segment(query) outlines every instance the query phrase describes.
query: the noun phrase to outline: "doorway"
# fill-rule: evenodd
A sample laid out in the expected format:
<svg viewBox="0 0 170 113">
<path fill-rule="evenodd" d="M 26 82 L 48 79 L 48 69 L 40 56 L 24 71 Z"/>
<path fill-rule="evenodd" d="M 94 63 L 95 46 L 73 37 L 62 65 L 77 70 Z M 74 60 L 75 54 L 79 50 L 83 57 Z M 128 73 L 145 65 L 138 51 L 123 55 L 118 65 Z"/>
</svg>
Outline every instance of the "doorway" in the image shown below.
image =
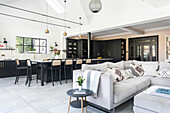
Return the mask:
<svg viewBox="0 0 170 113">
<path fill-rule="evenodd" d="M 130 38 L 129 41 L 129 60 L 147 61 L 158 61 L 158 36 L 152 36 L 148 37 L 134 38 Z"/>
</svg>

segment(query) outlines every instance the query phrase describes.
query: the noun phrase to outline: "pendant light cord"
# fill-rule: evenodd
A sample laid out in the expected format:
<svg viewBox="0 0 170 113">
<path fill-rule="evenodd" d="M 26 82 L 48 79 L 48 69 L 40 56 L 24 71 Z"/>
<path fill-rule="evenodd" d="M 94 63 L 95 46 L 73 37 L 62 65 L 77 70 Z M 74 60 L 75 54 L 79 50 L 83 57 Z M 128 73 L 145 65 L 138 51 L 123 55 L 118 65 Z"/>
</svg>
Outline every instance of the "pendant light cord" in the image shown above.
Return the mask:
<svg viewBox="0 0 170 113">
<path fill-rule="evenodd" d="M 79 25 L 79 30 L 80 34 L 78 35 L 81 35 L 81 25 Z M 81 17 L 79 17 L 79 22 L 81 22 Z"/>
<path fill-rule="evenodd" d="M 64 19 L 66 20 L 66 0 L 64 0 L 65 5 L 64 3 L 65 6 L 65 8 Z M 66 22 L 65 20 L 64 23 L 65 27 L 66 26 Z M 66 33 L 66 28 L 64 28 L 64 29 Z"/>
<path fill-rule="evenodd" d="M 46 15 L 48 15 L 48 6 L 47 1 L 46 4 Z M 46 18 L 46 24 L 47 22 L 46 26 L 48 30 L 48 16 Z"/>
</svg>

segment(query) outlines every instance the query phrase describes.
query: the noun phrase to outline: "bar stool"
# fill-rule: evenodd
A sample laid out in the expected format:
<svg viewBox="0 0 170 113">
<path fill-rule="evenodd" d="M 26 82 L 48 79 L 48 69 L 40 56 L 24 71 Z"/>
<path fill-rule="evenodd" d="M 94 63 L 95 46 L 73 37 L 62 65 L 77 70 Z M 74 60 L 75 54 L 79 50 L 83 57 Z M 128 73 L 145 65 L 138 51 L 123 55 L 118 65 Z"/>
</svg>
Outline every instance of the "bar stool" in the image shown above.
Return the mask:
<svg viewBox="0 0 170 113">
<path fill-rule="evenodd" d="M 20 71 L 21 70 L 27 70 L 27 67 L 22 67 L 21 68 L 20 63 L 18 59 L 15 59 L 16 67 L 16 77 L 14 85 L 15 84 L 19 81 L 19 79 L 20 73 L 19 75 Z"/>
<path fill-rule="evenodd" d="M 68 71 L 68 69 L 72 70 L 70 71 L 71 73 L 71 77 L 73 74 L 73 60 L 65 60 L 64 70 L 65 80 L 67 84 Z"/>
<path fill-rule="evenodd" d="M 30 59 L 27 59 L 27 78 L 25 84 L 26 86 L 28 83 L 28 87 L 30 87 L 32 79 L 32 74 L 33 68 L 32 63 Z M 38 84 L 38 72 L 37 71 L 38 67 L 37 66 L 35 67 L 37 76 L 36 77 L 36 81 Z"/>
<path fill-rule="evenodd" d="M 52 60 L 52 62 L 51 67 L 47 68 L 51 70 L 51 77 L 53 87 L 54 85 L 54 78 L 53 69 L 55 73 L 56 73 L 56 70 L 59 70 L 59 74 L 60 86 L 62 84 L 61 81 L 61 60 Z M 55 74 L 55 75 L 56 75 L 56 74 Z"/>
<path fill-rule="evenodd" d="M 86 59 L 86 64 L 91 64 L 92 63 L 92 59 Z"/>
<path fill-rule="evenodd" d="M 83 60 L 82 59 L 78 59 L 76 60 L 75 69 L 81 69 L 81 64 L 82 66 Z"/>
</svg>

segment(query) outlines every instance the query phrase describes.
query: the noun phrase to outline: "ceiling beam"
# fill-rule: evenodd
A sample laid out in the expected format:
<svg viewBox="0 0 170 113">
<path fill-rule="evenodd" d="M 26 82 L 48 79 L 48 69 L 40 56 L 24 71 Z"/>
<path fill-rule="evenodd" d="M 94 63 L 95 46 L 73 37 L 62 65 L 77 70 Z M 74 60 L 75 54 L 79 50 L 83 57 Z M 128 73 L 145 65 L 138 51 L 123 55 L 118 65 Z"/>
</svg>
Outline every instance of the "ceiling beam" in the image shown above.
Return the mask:
<svg viewBox="0 0 170 113">
<path fill-rule="evenodd" d="M 141 35 L 145 34 L 145 32 L 141 30 L 135 28 L 131 26 L 126 27 L 120 28 L 120 29 L 130 32 Z"/>
</svg>

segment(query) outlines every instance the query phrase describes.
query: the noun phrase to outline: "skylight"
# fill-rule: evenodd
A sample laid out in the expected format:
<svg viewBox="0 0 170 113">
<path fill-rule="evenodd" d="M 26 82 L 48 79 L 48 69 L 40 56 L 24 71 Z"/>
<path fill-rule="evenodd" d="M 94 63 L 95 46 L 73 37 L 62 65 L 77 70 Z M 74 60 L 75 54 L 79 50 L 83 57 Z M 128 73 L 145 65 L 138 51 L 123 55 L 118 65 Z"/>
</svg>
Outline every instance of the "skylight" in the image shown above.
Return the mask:
<svg viewBox="0 0 170 113">
<path fill-rule="evenodd" d="M 63 13 L 64 11 L 65 13 L 65 10 L 57 0 L 45 0 L 48 4 L 50 6 L 59 14 Z"/>
</svg>

